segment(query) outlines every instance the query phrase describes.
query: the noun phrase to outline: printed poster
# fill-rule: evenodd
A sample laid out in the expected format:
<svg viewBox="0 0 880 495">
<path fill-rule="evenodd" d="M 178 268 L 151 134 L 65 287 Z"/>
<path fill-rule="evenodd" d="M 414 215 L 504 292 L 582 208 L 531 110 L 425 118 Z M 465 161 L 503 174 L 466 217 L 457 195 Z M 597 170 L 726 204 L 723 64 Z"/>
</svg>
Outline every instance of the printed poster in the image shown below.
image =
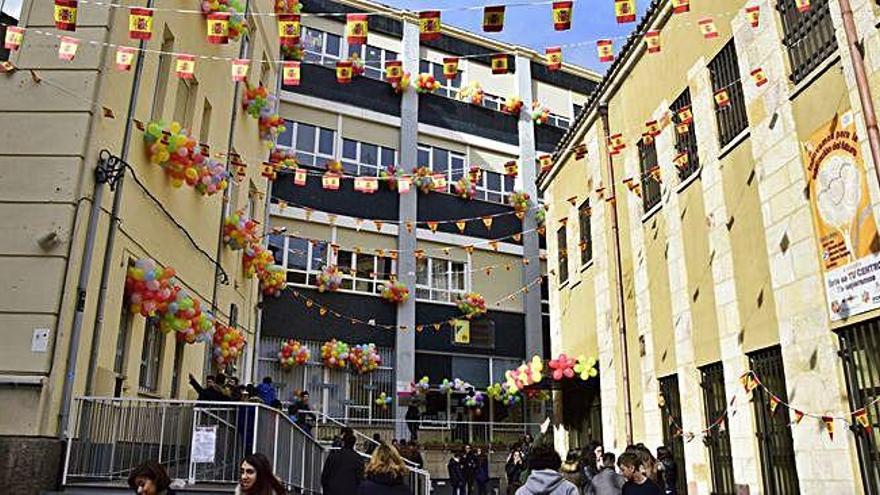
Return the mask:
<svg viewBox="0 0 880 495">
<path fill-rule="evenodd" d="M 193 433 L 192 447 L 191 454 L 192 462 L 197 463 L 214 463 L 215 459 L 216 442 L 217 434 L 217 426 L 211 426 L 207 427 L 196 427 Z"/>
<path fill-rule="evenodd" d="M 880 243 L 876 221 L 871 209 L 867 180 L 867 172 L 856 133 L 854 118 L 851 111 L 835 117 L 816 131 L 805 144 L 807 156 L 806 176 L 825 284 L 828 309 L 831 320 L 836 321 L 875 309 L 880 308 Z"/>
</svg>

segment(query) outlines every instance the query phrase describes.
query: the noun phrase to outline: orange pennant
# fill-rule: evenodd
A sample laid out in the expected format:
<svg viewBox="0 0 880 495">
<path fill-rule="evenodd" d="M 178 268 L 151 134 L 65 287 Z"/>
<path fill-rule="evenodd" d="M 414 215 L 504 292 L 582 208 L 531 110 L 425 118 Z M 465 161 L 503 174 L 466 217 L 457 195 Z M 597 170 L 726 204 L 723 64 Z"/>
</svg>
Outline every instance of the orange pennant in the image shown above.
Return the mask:
<svg viewBox="0 0 880 495">
<path fill-rule="evenodd" d="M 491 227 L 493 223 L 493 217 L 488 216 L 484 216 L 483 218 L 482 216 L 482 221 L 486 227 L 487 229 L 491 229 Z"/>
<path fill-rule="evenodd" d="M 822 419 L 831 440 L 833 441 L 834 435 L 834 418 L 830 416 L 823 416 Z"/>
<path fill-rule="evenodd" d="M 373 222 L 375 226 L 377 231 L 381 231 L 384 224 L 384 222 L 379 220 L 373 220 Z"/>
<path fill-rule="evenodd" d="M 487 243 L 492 247 L 492 248 L 494 251 L 498 251 L 499 246 L 499 242 L 496 240 L 492 240 Z"/>
<path fill-rule="evenodd" d="M 463 234 L 466 228 L 466 221 L 462 220 L 458 220 L 460 221 L 456 221 L 456 225 L 458 229 Z"/>
<path fill-rule="evenodd" d="M 427 224 L 432 233 L 436 233 L 439 224 L 435 221 L 428 221 Z"/>
</svg>

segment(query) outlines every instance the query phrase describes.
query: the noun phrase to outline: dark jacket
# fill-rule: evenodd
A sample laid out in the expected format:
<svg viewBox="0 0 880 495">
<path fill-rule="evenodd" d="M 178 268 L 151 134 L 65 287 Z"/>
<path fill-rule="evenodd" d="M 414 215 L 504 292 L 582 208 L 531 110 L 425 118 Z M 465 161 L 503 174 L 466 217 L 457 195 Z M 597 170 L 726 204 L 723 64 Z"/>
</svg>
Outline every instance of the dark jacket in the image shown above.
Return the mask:
<svg viewBox="0 0 880 495">
<path fill-rule="evenodd" d="M 469 481 L 473 481 L 475 479 L 478 466 L 477 458 L 475 453 L 471 452 L 464 456 L 462 460 L 465 479 Z"/>
<path fill-rule="evenodd" d="M 623 476 L 618 473 L 612 468 L 604 468 L 594 475 L 585 493 L 589 495 L 620 495 L 623 486 L 626 480 Z"/>
<path fill-rule="evenodd" d="M 476 472 L 475 479 L 477 483 L 482 484 L 488 482 L 489 478 L 489 471 L 488 458 L 484 456 L 477 458 L 477 468 Z"/>
<path fill-rule="evenodd" d="M 412 495 L 412 492 L 408 486 L 406 486 L 401 478 L 393 478 L 387 475 L 380 475 L 376 476 L 370 476 L 360 483 L 357 490 L 357 495 Z"/>
<path fill-rule="evenodd" d="M 202 387 L 194 377 L 190 377 L 189 383 L 198 394 L 198 400 L 203 401 L 226 401 L 230 399 L 218 389 L 210 387 Z"/>
<path fill-rule="evenodd" d="M 453 456 L 453 458 L 449 460 L 448 465 L 447 465 L 450 483 L 454 487 L 463 486 L 465 483 L 465 479 L 463 467 L 461 460 L 456 460 Z"/>
<path fill-rule="evenodd" d="M 321 482 L 324 495 L 351 495 L 355 493 L 364 475 L 364 459 L 351 448 L 343 448 L 331 451 L 324 465 L 321 477 Z"/>
</svg>

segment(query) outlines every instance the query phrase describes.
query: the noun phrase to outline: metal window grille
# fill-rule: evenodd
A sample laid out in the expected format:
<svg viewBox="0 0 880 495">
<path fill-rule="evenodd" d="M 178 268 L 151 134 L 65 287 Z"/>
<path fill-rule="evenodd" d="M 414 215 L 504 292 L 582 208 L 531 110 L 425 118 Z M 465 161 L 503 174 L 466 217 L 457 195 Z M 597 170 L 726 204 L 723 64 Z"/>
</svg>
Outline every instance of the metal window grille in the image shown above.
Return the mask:
<svg viewBox="0 0 880 495">
<path fill-rule="evenodd" d="M 663 402 L 661 409 L 663 440 L 664 445 L 671 449 L 676 466 L 677 488 L 682 489 L 687 486 L 683 437 L 681 429 L 682 419 L 679 385 L 677 375 L 672 375 L 658 379 Z"/>
<path fill-rule="evenodd" d="M 641 139 L 638 144 L 641 176 L 641 191 L 643 203 L 643 208 L 646 213 L 659 203 L 661 196 L 660 183 L 655 176 L 655 173 L 658 169 L 658 163 L 656 149 L 653 139 Z"/>
<path fill-rule="evenodd" d="M 729 432 L 727 418 L 725 415 L 720 426 L 712 429 L 709 435 L 705 437 L 704 442 L 709 450 L 709 454 L 713 495 L 735 495 L 735 490 Z M 703 390 L 704 408 L 707 426 L 711 424 L 723 415 L 727 408 L 727 403 L 722 363 L 718 362 L 706 366 L 700 369 L 701 375 L 701 386 Z"/>
<path fill-rule="evenodd" d="M 880 403 L 873 402 L 880 398 L 880 320 L 874 319 L 840 330 L 838 334 L 841 349 L 839 353 L 843 361 L 850 407 L 854 411 L 865 407 L 872 428 L 871 434 L 859 427 L 855 436 L 863 485 L 866 495 L 880 495 Z"/>
<path fill-rule="evenodd" d="M 831 20 L 828 0 L 812 0 L 808 12 L 798 12 L 795 0 L 780 0 L 775 4 L 782 20 L 784 35 L 782 42 L 787 48 L 791 69 L 789 77 L 792 82 L 797 83 L 803 80 L 826 59 L 837 50 L 837 46 L 832 19 Z"/>
<path fill-rule="evenodd" d="M 559 279 L 559 284 L 566 282 L 568 279 L 568 267 L 567 244 L 567 236 L 566 227 L 563 225 L 557 232 L 557 243 Z"/>
<path fill-rule="evenodd" d="M 719 106 L 716 99 L 715 110 L 720 146 L 724 147 L 748 127 L 748 123 L 736 50 L 732 38 L 708 65 L 711 77 L 714 95 L 723 90 L 725 90 L 729 101 L 725 106 Z"/>
<path fill-rule="evenodd" d="M 684 153 L 688 156 L 686 165 L 677 168 L 679 178 L 682 182 L 689 177 L 699 169 L 699 159 L 695 128 L 694 122 L 691 122 L 687 128 L 687 132 L 683 133 L 679 133 L 677 127 L 675 131 L 675 148 L 677 153 Z M 672 104 L 670 108 L 673 116 L 673 120 L 676 125 L 682 124 L 677 114 L 679 110 L 691 106 L 691 97 L 689 89 L 685 89 Z"/>
<path fill-rule="evenodd" d="M 773 413 L 769 407 L 769 394 L 760 386 L 753 391 L 753 401 L 756 419 L 756 435 L 758 440 L 763 478 L 764 493 L 768 495 L 800 493 L 788 413 L 780 406 Z M 781 349 L 777 346 L 748 354 L 750 367 L 757 375 L 763 385 L 784 402 L 788 401 Z"/>
<path fill-rule="evenodd" d="M 159 329 L 159 320 L 155 317 L 151 317 L 146 320 L 142 350 L 139 378 L 139 386 L 142 391 L 151 392 L 158 391 L 161 364 L 163 359 L 164 335 Z"/>
<path fill-rule="evenodd" d="M 589 198 L 583 202 L 579 208 L 579 227 L 580 243 L 579 247 L 581 254 L 581 263 L 585 264 L 592 260 L 591 223 L 591 215 Z"/>
</svg>

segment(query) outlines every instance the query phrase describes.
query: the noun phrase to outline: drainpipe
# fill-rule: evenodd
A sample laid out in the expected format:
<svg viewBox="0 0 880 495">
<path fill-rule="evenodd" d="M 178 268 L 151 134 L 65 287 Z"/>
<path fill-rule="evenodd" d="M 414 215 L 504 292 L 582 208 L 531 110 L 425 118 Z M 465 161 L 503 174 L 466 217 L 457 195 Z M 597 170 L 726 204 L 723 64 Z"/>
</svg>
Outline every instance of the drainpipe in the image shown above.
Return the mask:
<svg viewBox="0 0 880 495">
<path fill-rule="evenodd" d="M 878 132 L 878 124 L 870 89 L 864 65 L 864 58 L 861 48 L 854 20 L 852 8 L 849 0 L 838 0 L 846 38 L 861 104 L 867 132 L 870 150 L 874 166 L 874 171 L 880 183 L 880 132 Z"/>
<path fill-rule="evenodd" d="M 618 329 L 622 360 L 622 377 L 624 392 L 624 409 L 626 433 L 626 440 L 628 445 L 633 444 L 633 430 L 629 368 L 629 361 L 626 326 L 626 313 L 624 303 L 624 293 L 622 268 L 621 245 L 616 202 L 616 183 L 613 164 L 613 157 L 607 144 L 607 140 L 610 135 L 610 129 L 608 117 L 608 106 L 607 101 L 601 101 L 598 106 L 598 110 L 601 120 L 606 143 L 605 147 L 610 185 L 610 194 L 613 199 L 611 211 L 612 230 L 614 234 L 614 248 L 616 275 L 617 299 L 619 315 L 618 322 Z"/>
</svg>

